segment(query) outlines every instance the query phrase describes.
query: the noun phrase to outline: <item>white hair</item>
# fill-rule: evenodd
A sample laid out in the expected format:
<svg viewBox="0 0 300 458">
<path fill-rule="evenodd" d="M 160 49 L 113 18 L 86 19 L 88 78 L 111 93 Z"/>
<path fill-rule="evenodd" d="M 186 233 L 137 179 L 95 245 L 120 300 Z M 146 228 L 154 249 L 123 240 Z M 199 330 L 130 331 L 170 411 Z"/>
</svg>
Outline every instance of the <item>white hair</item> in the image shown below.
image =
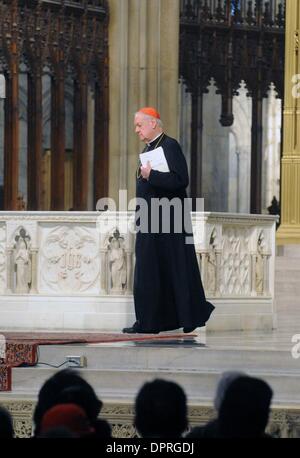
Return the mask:
<svg viewBox="0 0 300 458">
<path fill-rule="evenodd" d="M 163 127 L 163 123 L 160 118 L 156 118 L 156 117 L 146 114 L 140 111 L 138 111 L 135 113 L 135 117 L 137 114 L 141 114 L 146 118 L 150 120 L 154 120 L 153 119 L 157 122 L 157 125 L 161 128 Z"/>
</svg>

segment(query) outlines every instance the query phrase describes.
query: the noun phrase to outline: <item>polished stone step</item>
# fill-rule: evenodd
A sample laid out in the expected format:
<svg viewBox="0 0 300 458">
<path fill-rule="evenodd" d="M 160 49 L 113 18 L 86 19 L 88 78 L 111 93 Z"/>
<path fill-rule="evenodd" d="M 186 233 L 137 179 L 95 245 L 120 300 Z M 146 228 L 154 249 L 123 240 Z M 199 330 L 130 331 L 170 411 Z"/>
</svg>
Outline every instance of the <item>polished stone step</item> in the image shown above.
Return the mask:
<svg viewBox="0 0 300 458">
<path fill-rule="evenodd" d="M 241 336 L 237 337 L 232 336 L 227 339 L 231 347 L 222 348 L 221 342 L 226 340 L 226 332 L 218 338 L 214 337 L 214 347 L 204 346 L 181 346 L 170 343 L 162 345 L 150 344 L 135 345 L 131 344 L 103 344 L 47 346 L 40 346 L 40 354 L 39 361 L 49 364 L 58 365 L 62 363 L 66 356 L 87 356 L 87 367 L 79 370 L 86 379 L 95 389 L 99 397 L 105 400 L 125 399 L 132 401 L 142 384 L 155 378 L 162 378 L 175 381 L 181 385 L 186 391 L 189 401 L 193 403 L 212 402 L 217 384 L 222 372 L 230 370 L 237 370 L 266 380 L 274 390 L 274 404 L 295 403 L 300 403 L 300 363 L 298 359 L 293 359 L 291 352 L 292 343 L 283 334 L 282 339 L 284 350 L 278 350 L 280 343 L 280 338 L 274 339 L 274 347 L 272 351 L 272 332 L 269 337 L 268 350 L 262 346 L 263 339 L 257 335 L 256 345 L 252 342 L 253 349 L 243 349 Z M 25 393 L 35 396 L 46 379 L 55 373 L 58 369 L 41 365 L 34 367 L 21 367 L 12 369 L 12 393 L 17 396 Z"/>
<path fill-rule="evenodd" d="M 143 369 L 152 370 L 164 370 L 169 369 L 181 371 L 214 370 L 222 371 L 229 370 L 264 370 L 276 372 L 291 371 L 300 374 L 300 362 L 292 358 L 291 351 L 292 347 L 291 336 L 282 335 L 282 344 L 285 348 L 279 351 L 277 346 L 272 351 L 272 335 L 270 332 L 270 338 L 267 349 L 262 346 L 260 338 L 258 334 L 256 348 L 251 349 L 247 348 L 243 349 L 243 334 L 235 340 L 229 335 L 227 347 L 222 349 L 223 343 L 218 346 L 218 339 L 213 337 L 214 344 L 212 349 L 202 343 L 196 344 L 160 343 L 121 344 L 123 343 L 109 344 L 67 345 L 44 345 L 39 347 L 39 362 L 50 364 L 57 366 L 63 362 L 66 356 L 72 355 L 79 356 L 87 356 L 87 369 L 102 369 L 124 370 L 128 369 L 137 370 Z"/>
<path fill-rule="evenodd" d="M 120 399 L 133 401 L 140 387 L 146 382 L 158 378 L 174 381 L 181 385 L 184 389 L 187 395 L 189 402 L 195 403 L 208 402 L 212 402 L 214 397 L 217 384 L 221 374 L 219 370 L 184 371 L 164 370 L 159 369 L 153 370 L 140 369 L 139 371 L 127 369 L 117 370 L 105 369 L 101 370 L 91 369 L 82 369 L 80 371 L 83 376 L 94 388 L 99 397 L 104 400 L 113 400 L 115 401 Z M 300 374 L 260 371 L 256 370 L 247 372 L 248 374 L 261 378 L 270 384 L 274 392 L 273 405 L 285 404 L 287 403 L 300 404 L 300 393 L 299 389 L 300 379 Z M 36 396 L 43 383 L 54 373 L 54 369 L 36 368 L 15 368 L 13 371 L 13 392 L 16 397 L 20 394 L 29 393 Z"/>
</svg>

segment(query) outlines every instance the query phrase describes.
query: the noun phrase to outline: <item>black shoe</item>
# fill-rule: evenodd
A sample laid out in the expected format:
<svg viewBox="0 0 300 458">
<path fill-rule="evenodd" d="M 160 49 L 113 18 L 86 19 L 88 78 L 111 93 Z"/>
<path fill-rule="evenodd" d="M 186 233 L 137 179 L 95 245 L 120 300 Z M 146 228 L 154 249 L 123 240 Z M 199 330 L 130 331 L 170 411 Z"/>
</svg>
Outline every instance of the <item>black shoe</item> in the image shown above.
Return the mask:
<svg viewBox="0 0 300 458">
<path fill-rule="evenodd" d="M 197 327 L 184 327 L 183 330 L 184 333 L 189 333 L 193 332 L 196 328 Z"/>
<path fill-rule="evenodd" d="M 132 334 L 137 333 L 141 333 L 142 331 L 140 330 L 138 322 L 135 322 L 132 327 L 127 327 L 123 328 L 122 332 L 125 333 Z"/>
<path fill-rule="evenodd" d="M 122 332 L 128 334 L 142 333 L 147 334 L 157 334 L 161 331 L 151 330 L 145 331 L 141 329 L 138 323 L 139 322 L 135 322 L 132 327 L 124 328 L 123 328 Z"/>
</svg>

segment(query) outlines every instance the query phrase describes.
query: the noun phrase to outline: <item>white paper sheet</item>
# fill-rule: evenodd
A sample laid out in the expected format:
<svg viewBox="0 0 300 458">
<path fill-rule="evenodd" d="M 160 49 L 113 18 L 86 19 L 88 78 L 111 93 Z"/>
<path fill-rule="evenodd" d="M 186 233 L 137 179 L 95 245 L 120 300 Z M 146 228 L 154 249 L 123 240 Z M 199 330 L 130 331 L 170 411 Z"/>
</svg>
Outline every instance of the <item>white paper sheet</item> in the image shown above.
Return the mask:
<svg viewBox="0 0 300 458">
<path fill-rule="evenodd" d="M 146 166 L 148 161 L 149 161 L 153 170 L 155 170 L 163 172 L 169 172 L 169 168 L 166 160 L 164 152 L 162 147 L 158 147 L 158 148 L 152 150 L 144 153 L 139 154 L 142 166 Z"/>
</svg>

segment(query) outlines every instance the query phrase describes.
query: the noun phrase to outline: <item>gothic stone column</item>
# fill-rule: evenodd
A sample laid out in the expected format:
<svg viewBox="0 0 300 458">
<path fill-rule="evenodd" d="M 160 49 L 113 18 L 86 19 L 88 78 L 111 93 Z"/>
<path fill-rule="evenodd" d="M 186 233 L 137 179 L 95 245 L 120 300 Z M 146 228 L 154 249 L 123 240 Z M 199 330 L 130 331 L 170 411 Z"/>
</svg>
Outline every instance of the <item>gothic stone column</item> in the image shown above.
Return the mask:
<svg viewBox="0 0 300 458">
<path fill-rule="evenodd" d="M 179 45 L 179 0 L 114 0 L 109 0 L 110 20 L 109 30 L 110 78 L 109 84 L 110 98 L 109 110 L 110 114 L 109 139 L 110 162 L 109 167 L 109 196 L 113 198 L 118 202 L 118 189 L 128 189 L 128 197 L 129 201 L 135 194 L 135 172 L 139 153 L 143 147 L 136 137 L 133 127 L 134 114 L 140 106 L 149 105 L 155 106 L 160 112 L 167 133 L 178 138 L 178 67 Z"/>
<path fill-rule="evenodd" d="M 300 3 L 293 0 L 286 0 L 286 32 L 285 65 L 285 87 L 284 106 L 283 139 L 282 174 L 281 189 L 281 224 L 277 233 L 277 245 L 292 244 L 300 244 L 300 126 L 300 89 L 299 85 L 300 65 Z"/>
</svg>

